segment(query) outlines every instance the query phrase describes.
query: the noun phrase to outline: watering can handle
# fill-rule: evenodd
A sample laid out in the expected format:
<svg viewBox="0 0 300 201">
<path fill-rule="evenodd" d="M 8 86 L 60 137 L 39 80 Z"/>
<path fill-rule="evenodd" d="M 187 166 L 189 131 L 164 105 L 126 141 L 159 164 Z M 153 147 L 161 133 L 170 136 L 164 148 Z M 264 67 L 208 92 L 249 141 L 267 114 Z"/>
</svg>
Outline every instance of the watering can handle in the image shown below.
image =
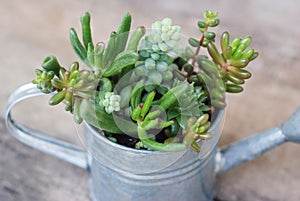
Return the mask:
<svg viewBox="0 0 300 201">
<path fill-rule="evenodd" d="M 290 118 L 281 125 L 250 137 L 238 142 L 232 144 L 223 148 L 221 148 L 216 157 L 216 172 L 223 173 L 229 170 L 262 154 L 263 153 L 288 141 L 298 143 L 300 143 L 300 106 L 290 117 Z"/>
<path fill-rule="evenodd" d="M 37 96 L 45 95 L 37 89 L 34 84 L 27 84 L 22 86 L 13 92 L 9 98 L 8 102 L 6 115 L 5 120 L 6 125 L 10 133 L 19 140 L 24 143 L 30 146 L 39 150 L 57 157 L 73 164 L 82 168 L 87 168 L 87 161 L 86 152 L 84 149 L 68 143 L 48 137 L 41 133 L 30 130 L 15 121 L 13 117 L 11 112 L 14 106 L 18 103 L 24 100 Z"/>
</svg>

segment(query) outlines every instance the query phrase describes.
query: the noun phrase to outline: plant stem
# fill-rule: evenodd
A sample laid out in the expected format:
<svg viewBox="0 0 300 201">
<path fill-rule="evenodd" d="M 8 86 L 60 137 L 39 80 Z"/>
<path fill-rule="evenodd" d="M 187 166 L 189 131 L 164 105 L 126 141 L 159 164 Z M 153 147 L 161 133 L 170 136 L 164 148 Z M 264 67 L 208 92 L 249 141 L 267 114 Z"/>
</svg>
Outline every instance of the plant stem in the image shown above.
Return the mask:
<svg viewBox="0 0 300 201">
<path fill-rule="evenodd" d="M 199 41 L 200 43 L 195 52 L 194 56 L 193 57 L 192 64 L 194 67 L 196 60 L 196 56 L 199 54 L 202 43 L 204 39 L 204 33 L 203 33 Z"/>
<path fill-rule="evenodd" d="M 208 28 L 208 24 L 205 28 L 205 30 L 203 32 L 199 41 L 199 45 L 196 50 L 192 60 L 192 64 L 194 67 L 196 60 L 196 56 L 199 54 L 200 50 L 201 47 L 205 37 L 204 38 L 204 34 L 207 30 Z"/>
</svg>

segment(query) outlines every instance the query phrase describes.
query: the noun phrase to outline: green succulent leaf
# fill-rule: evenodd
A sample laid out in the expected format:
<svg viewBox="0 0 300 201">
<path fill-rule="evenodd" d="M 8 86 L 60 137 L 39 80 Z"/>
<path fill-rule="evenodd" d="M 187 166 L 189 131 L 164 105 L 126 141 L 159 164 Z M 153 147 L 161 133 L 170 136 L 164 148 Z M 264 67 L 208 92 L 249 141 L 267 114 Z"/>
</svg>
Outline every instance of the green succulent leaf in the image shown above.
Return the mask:
<svg viewBox="0 0 300 201">
<path fill-rule="evenodd" d="M 100 87 L 100 91 L 103 92 L 111 92 L 113 89 L 111 81 L 107 78 L 103 77 L 104 78 L 101 78 L 99 83 Z"/>
<path fill-rule="evenodd" d="M 220 23 L 220 19 L 215 18 L 217 19 L 213 19 L 209 21 L 209 24 L 208 22 L 209 27 L 215 27 L 219 25 Z"/>
<path fill-rule="evenodd" d="M 197 57 L 196 60 L 200 67 L 201 68 L 203 68 L 206 72 L 208 74 L 219 74 L 219 70 L 217 65 L 213 62 L 209 60 L 206 58 L 204 58 L 200 56 L 201 57 Z"/>
<path fill-rule="evenodd" d="M 207 23 L 203 21 L 198 21 L 198 27 L 201 29 L 203 29 L 207 27 Z"/>
<path fill-rule="evenodd" d="M 137 53 L 132 52 L 127 54 L 126 54 L 120 57 L 113 61 L 113 63 L 107 68 L 103 74 L 104 77 L 109 77 L 113 75 L 114 75 L 119 72 L 124 68 L 128 66 L 132 65 L 137 61 L 139 57 Z"/>
<path fill-rule="evenodd" d="M 166 144 L 157 142 L 149 137 L 147 133 L 142 127 L 143 126 L 138 125 L 137 130 L 138 128 L 138 135 L 140 139 L 145 146 L 151 150 L 155 150 L 160 151 L 167 152 L 182 151 L 186 149 L 186 146 L 182 143 L 174 143 Z"/>
<path fill-rule="evenodd" d="M 189 44 L 193 47 L 199 47 L 200 45 L 200 41 L 194 38 L 189 38 L 188 40 Z"/>
<path fill-rule="evenodd" d="M 123 51 L 126 47 L 127 42 L 129 34 L 129 33 L 131 26 L 131 22 L 132 18 L 130 14 L 131 13 L 126 13 L 123 17 L 122 21 L 118 29 L 116 39 L 116 44 L 115 53 L 116 55 Z"/>
<path fill-rule="evenodd" d="M 177 82 L 181 84 L 179 84 L 176 86 L 170 89 L 167 93 L 162 96 L 156 104 L 157 105 L 161 106 L 162 108 L 166 110 L 177 101 L 178 101 L 181 96 L 183 95 L 186 90 L 187 88 L 188 90 L 189 84 L 186 82 Z"/>
<path fill-rule="evenodd" d="M 131 24 L 132 18 L 131 14 L 127 12 L 123 17 L 123 18 L 117 32 L 118 34 L 127 33 L 130 31 Z"/>
<path fill-rule="evenodd" d="M 135 86 L 131 92 L 130 99 L 130 104 L 133 109 L 137 107 L 141 102 L 141 95 L 144 89 L 144 81 L 142 80 L 138 82 L 137 82 Z"/>
<path fill-rule="evenodd" d="M 223 58 L 227 60 L 231 59 L 232 53 L 232 48 L 233 47 L 229 46 L 222 52 L 222 55 L 225 57 Z"/>
<path fill-rule="evenodd" d="M 56 57 L 54 56 L 49 56 L 45 58 L 42 64 L 43 69 L 47 71 L 47 72 L 52 71 L 53 71 L 56 76 L 60 75 L 59 74 L 59 71 L 61 67 Z"/>
<path fill-rule="evenodd" d="M 87 12 L 83 14 L 80 19 L 82 27 L 82 37 L 84 45 L 86 49 L 87 50 L 90 43 L 93 48 L 93 46 L 92 37 L 90 23 L 90 14 Z"/>
<path fill-rule="evenodd" d="M 216 35 L 215 34 L 214 32 L 210 32 L 208 31 L 204 33 L 204 36 L 207 40 L 212 41 L 214 40 Z"/>
<path fill-rule="evenodd" d="M 250 49 L 248 50 L 242 54 L 241 59 L 250 59 L 255 52 L 255 50 L 254 49 Z"/>
<path fill-rule="evenodd" d="M 204 12 L 204 18 L 207 19 L 213 19 L 217 17 L 218 16 L 218 12 L 215 12 L 207 10 Z"/>
<path fill-rule="evenodd" d="M 230 36 L 228 32 L 226 31 L 222 33 L 220 41 L 222 52 L 224 52 L 228 49 Z"/>
<path fill-rule="evenodd" d="M 217 108 L 221 108 L 221 109 L 226 107 L 226 103 L 224 101 L 216 99 L 212 99 L 214 100 L 211 100 L 211 104 L 215 107 Z"/>
<path fill-rule="evenodd" d="M 73 48 L 75 52 L 79 57 L 88 67 L 92 67 L 92 66 L 88 59 L 87 58 L 87 52 L 85 48 L 80 41 L 76 32 L 74 28 L 71 28 L 70 31 L 70 41 Z"/>
<path fill-rule="evenodd" d="M 83 120 L 81 116 L 80 115 L 80 108 L 81 100 L 79 99 L 75 99 L 74 104 L 73 115 L 73 119 L 75 123 L 80 124 Z"/>
<path fill-rule="evenodd" d="M 49 101 L 49 105 L 56 105 L 63 101 L 65 99 L 66 93 L 67 92 L 66 89 L 63 89 L 63 90 L 57 93 L 51 97 Z"/>
<path fill-rule="evenodd" d="M 230 66 L 229 68 L 228 66 L 228 71 L 234 75 L 242 79 L 249 79 L 251 77 L 251 73 L 249 71 L 242 69 Z"/>
<path fill-rule="evenodd" d="M 229 65 L 240 68 L 243 68 L 247 66 L 249 62 L 249 60 L 247 59 L 233 60 L 229 59 L 227 62 Z"/>
<path fill-rule="evenodd" d="M 258 57 L 259 53 L 258 52 L 254 52 L 253 55 L 248 59 L 251 61 Z"/>
<path fill-rule="evenodd" d="M 95 61 L 94 63 L 94 48 L 92 43 L 90 43 L 88 44 L 87 53 L 87 58 L 92 65 L 94 65 Z"/>
<path fill-rule="evenodd" d="M 126 134 L 136 134 L 137 132 L 137 127 L 133 122 L 129 121 L 117 116 L 113 116 L 112 114 L 108 114 L 104 111 L 97 107 L 89 100 L 83 99 L 80 105 L 80 116 L 88 123 L 94 126 L 95 127 L 110 133 L 123 134 L 123 130 L 120 129 L 120 127 L 125 128 L 126 126 Z"/>
<path fill-rule="evenodd" d="M 220 65 L 220 66 L 224 66 L 225 65 L 225 61 L 224 58 L 223 58 L 214 44 L 215 43 L 210 42 L 210 44 L 209 42 L 207 48 L 210 55 L 216 63 Z"/>
<path fill-rule="evenodd" d="M 103 60 L 103 56 L 105 48 L 105 44 L 101 42 L 99 43 L 97 43 L 94 49 L 94 65 L 98 68 L 102 68 L 104 67 Z"/>
<path fill-rule="evenodd" d="M 231 72 L 227 72 L 226 74 L 226 78 L 233 83 L 236 84 L 241 85 L 239 84 L 244 84 L 245 83 L 244 79 L 240 78 L 235 75 L 230 73 Z"/>
<path fill-rule="evenodd" d="M 117 54 L 116 53 L 116 40 L 117 34 L 114 30 L 112 33 L 111 31 L 109 42 L 108 40 L 107 46 L 104 52 L 104 56 L 103 60 L 104 64 L 105 67 L 109 66 L 115 58 Z"/>
<path fill-rule="evenodd" d="M 236 38 L 231 42 L 230 46 L 232 47 L 232 52 L 234 53 L 239 45 L 242 39 L 240 38 Z"/>
<path fill-rule="evenodd" d="M 137 27 L 132 34 L 130 38 L 127 46 L 127 50 L 129 50 L 136 51 L 140 42 L 141 38 L 145 35 L 146 32 L 145 27 L 141 26 L 139 27 Z"/>
<path fill-rule="evenodd" d="M 240 86 L 235 84 L 230 84 L 226 83 L 226 91 L 230 93 L 239 93 L 243 91 L 243 87 Z"/>
</svg>

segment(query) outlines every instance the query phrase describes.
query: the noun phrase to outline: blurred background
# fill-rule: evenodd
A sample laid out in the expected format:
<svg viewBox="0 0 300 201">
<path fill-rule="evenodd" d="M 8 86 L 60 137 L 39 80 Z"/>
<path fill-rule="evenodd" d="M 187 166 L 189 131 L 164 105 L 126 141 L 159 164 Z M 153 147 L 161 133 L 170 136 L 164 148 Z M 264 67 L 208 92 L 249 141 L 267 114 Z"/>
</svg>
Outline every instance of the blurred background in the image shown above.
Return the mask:
<svg viewBox="0 0 300 201">
<path fill-rule="evenodd" d="M 244 92 L 238 95 L 229 95 L 225 126 L 220 142 L 222 146 L 280 124 L 300 105 L 300 18 L 299 14 L 300 2 L 295 0 L 284 1 L 280 0 L 163 0 L 142 1 L 138 0 L 90 0 L 86 1 L 72 0 L 29 0 L 25 1 L 17 0 L 0 0 L 0 84 L 1 88 L 0 93 L 0 201 L 61 201 L 65 200 L 78 201 L 89 200 L 88 190 L 87 173 L 83 170 L 21 144 L 8 133 L 4 125 L 4 116 L 7 99 L 14 89 L 34 79 L 34 69 L 39 67 L 43 59 L 49 55 L 56 55 L 61 63 L 65 66 L 69 66 L 74 60 L 78 60 L 69 43 L 68 32 L 70 27 L 80 28 L 79 18 L 86 10 L 92 14 L 92 23 L 95 41 L 106 41 L 111 31 L 117 28 L 124 13 L 128 11 L 133 15 L 133 27 L 140 25 L 150 27 L 151 23 L 167 16 L 173 19 L 174 24 L 182 26 L 184 35 L 198 36 L 197 22 L 202 16 L 203 11 L 208 9 L 219 12 L 221 23 L 215 32 L 228 30 L 234 37 L 251 35 L 253 39 L 252 47 L 259 51 L 260 55 L 248 68 L 253 74 L 253 78 L 247 81 Z M 227 201 L 235 200 L 292 201 L 300 201 L 300 161 L 299 157 L 300 146 L 292 143 L 287 143 L 247 163 L 242 165 L 219 177 L 217 189 L 217 199 Z M 31 125 L 51 136 L 81 145 L 82 129 L 74 126 L 71 116 L 62 110 L 47 106 L 47 97 L 26 101 L 19 105 L 15 113 L 22 122 Z"/>
</svg>

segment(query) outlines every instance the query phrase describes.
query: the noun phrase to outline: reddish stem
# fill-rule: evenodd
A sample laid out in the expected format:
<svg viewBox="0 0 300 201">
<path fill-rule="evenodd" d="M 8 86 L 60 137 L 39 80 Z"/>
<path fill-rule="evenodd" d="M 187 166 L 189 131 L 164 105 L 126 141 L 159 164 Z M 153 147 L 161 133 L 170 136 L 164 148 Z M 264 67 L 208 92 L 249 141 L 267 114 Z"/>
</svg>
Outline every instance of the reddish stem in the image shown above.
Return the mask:
<svg viewBox="0 0 300 201">
<path fill-rule="evenodd" d="M 197 48 L 193 57 L 192 64 L 194 67 L 196 60 L 196 56 L 199 54 L 200 50 L 201 47 L 205 37 L 204 38 L 204 34 L 207 30 L 208 28 L 208 24 L 205 28 L 199 41 L 199 46 Z"/>
<path fill-rule="evenodd" d="M 199 54 L 201 46 L 204 40 L 204 33 L 203 33 L 199 41 L 199 46 L 197 48 L 193 57 L 192 64 L 194 67 L 196 60 L 196 56 Z"/>
</svg>

